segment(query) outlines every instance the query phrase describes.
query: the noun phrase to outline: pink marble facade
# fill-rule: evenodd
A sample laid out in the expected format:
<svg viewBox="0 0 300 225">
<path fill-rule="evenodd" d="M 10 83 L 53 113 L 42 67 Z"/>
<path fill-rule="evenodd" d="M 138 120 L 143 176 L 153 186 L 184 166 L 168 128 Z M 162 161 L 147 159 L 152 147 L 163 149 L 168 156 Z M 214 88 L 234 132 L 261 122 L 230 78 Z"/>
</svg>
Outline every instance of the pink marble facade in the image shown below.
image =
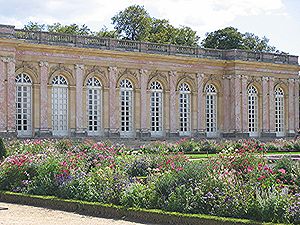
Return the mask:
<svg viewBox="0 0 300 225">
<path fill-rule="evenodd" d="M 142 132 L 146 132 L 147 130 L 147 116 L 148 114 L 146 104 L 147 106 L 147 83 L 148 79 L 147 74 L 147 70 L 141 69 L 140 72 L 140 78 L 141 96 L 141 107 L 140 111 L 141 115 L 141 130 Z"/>
<path fill-rule="evenodd" d="M 231 97 L 231 115 L 232 113 L 231 120 L 231 127 L 233 132 L 240 133 L 241 131 L 241 76 L 239 75 L 234 75 L 230 81 Z"/>
<path fill-rule="evenodd" d="M 243 75 L 241 78 L 242 79 L 241 90 L 242 94 L 241 98 L 242 102 L 242 131 L 243 133 L 247 133 L 248 131 L 248 98 L 247 87 L 248 81 L 248 77 Z"/>
<path fill-rule="evenodd" d="M 226 104 L 223 104 L 223 111 L 225 112 L 229 112 L 230 110 L 230 82 L 231 76 L 224 76 L 223 79 L 223 102 Z M 229 132 L 231 128 L 230 127 L 230 113 L 224 113 L 224 130 L 225 132 Z"/>
<path fill-rule="evenodd" d="M 115 133 L 116 132 L 118 127 L 117 122 L 118 118 L 117 111 L 117 107 L 118 105 L 116 101 L 116 93 L 117 71 L 117 67 L 110 67 L 108 68 L 109 74 L 109 115 L 109 123 L 111 132 Z"/>
<path fill-rule="evenodd" d="M 288 90 L 289 94 L 288 101 L 288 132 L 290 133 L 294 133 L 295 131 L 295 125 L 294 116 L 295 108 L 294 86 L 294 79 L 288 79 Z"/>
<path fill-rule="evenodd" d="M 269 79 L 269 132 L 274 133 L 275 133 L 275 94 L 274 83 L 274 79 L 275 78 L 271 77 Z"/>
<path fill-rule="evenodd" d="M 7 121 L 6 120 L 6 90 L 5 79 L 6 81 L 5 66 L 6 58 L 2 57 L 0 60 L 0 116 L 0 132 L 5 132 L 6 130 Z"/>
<path fill-rule="evenodd" d="M 175 71 L 171 71 L 169 72 L 170 78 L 170 133 L 176 133 L 177 123 L 177 115 L 178 113 L 176 109 L 176 103 L 178 102 L 176 96 L 176 90 L 177 74 Z"/>
<path fill-rule="evenodd" d="M 78 64 L 75 65 L 75 70 L 76 88 L 76 132 L 79 133 L 83 133 L 83 106 L 82 102 L 83 94 L 82 88 L 83 90 L 84 69 L 84 65 Z"/>
<path fill-rule="evenodd" d="M 7 131 L 10 132 L 15 132 L 16 114 L 16 106 L 15 102 L 16 96 L 16 91 L 15 72 L 15 59 L 13 58 L 6 58 L 8 59 L 7 66 L 7 103 L 14 103 L 12 104 L 7 104 Z"/>
<path fill-rule="evenodd" d="M 48 90 L 47 86 L 48 82 L 48 69 L 49 65 L 48 62 L 44 61 L 42 61 L 39 63 L 40 69 L 40 130 L 41 132 L 45 132 L 49 130 L 48 125 Z"/>
<path fill-rule="evenodd" d="M 269 85 L 268 83 L 269 77 L 262 77 L 262 131 L 264 132 L 268 132 L 269 130 Z M 274 112 L 273 110 L 272 112 Z"/>
<path fill-rule="evenodd" d="M 198 90 L 197 94 L 198 102 L 198 109 L 197 113 L 198 117 L 197 124 L 198 128 L 198 132 L 203 133 L 205 132 L 205 101 L 203 91 L 203 82 L 204 74 L 197 73 L 197 85 Z"/>
<path fill-rule="evenodd" d="M 295 118 L 295 122 L 294 120 L 295 126 L 295 130 L 298 131 L 299 129 L 299 79 L 295 79 L 295 99 L 294 97 L 295 101 L 295 114 L 294 112 Z"/>
</svg>

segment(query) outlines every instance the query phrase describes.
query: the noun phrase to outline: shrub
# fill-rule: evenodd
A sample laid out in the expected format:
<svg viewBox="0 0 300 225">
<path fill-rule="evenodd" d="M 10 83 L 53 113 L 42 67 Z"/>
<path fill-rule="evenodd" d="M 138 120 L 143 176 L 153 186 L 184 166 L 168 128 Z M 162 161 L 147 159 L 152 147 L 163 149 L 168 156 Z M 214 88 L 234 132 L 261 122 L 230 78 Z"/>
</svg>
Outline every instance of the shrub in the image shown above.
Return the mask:
<svg viewBox="0 0 300 225">
<path fill-rule="evenodd" d="M 2 138 L 0 136 L 0 161 L 4 159 L 7 155 L 6 149 Z"/>
</svg>

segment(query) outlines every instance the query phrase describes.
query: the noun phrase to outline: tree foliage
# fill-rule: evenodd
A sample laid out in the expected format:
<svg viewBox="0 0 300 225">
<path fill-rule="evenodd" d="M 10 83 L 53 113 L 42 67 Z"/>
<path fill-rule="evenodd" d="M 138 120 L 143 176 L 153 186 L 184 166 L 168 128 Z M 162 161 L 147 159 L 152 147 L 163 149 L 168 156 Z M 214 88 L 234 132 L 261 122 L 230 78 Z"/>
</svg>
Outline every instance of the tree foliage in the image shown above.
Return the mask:
<svg viewBox="0 0 300 225">
<path fill-rule="evenodd" d="M 126 8 L 125 10 L 121 11 L 113 17 L 112 18 L 112 22 L 114 25 L 115 30 L 122 36 L 126 39 L 137 41 L 141 41 L 146 39 L 149 34 L 149 32 L 151 24 L 151 20 L 150 16 L 143 6 L 135 5 Z"/>
<path fill-rule="evenodd" d="M 252 33 L 247 32 L 243 34 L 243 33 L 239 32 L 237 28 L 231 27 L 226 27 L 226 28 L 211 32 L 206 34 L 206 38 L 202 41 L 202 46 L 206 48 L 223 49 L 241 49 L 255 51 L 273 52 L 277 49 L 276 48 L 268 44 L 269 40 L 265 37 L 261 38 Z"/>
</svg>

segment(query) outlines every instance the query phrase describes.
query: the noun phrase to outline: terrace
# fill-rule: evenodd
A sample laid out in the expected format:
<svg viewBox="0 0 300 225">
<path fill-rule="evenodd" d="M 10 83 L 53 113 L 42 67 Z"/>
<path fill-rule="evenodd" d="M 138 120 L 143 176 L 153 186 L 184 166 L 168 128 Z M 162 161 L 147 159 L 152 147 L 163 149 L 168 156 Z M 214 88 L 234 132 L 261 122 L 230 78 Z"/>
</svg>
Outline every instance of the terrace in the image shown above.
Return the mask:
<svg viewBox="0 0 300 225">
<path fill-rule="evenodd" d="M 154 54 L 169 55 L 211 59 L 222 60 L 239 60 L 246 61 L 263 62 L 279 64 L 298 65 L 298 56 L 283 54 L 260 52 L 255 52 L 235 49 L 231 50 L 226 50 L 208 49 L 197 47 L 182 46 L 176 45 L 145 42 L 125 40 L 107 38 L 91 36 L 72 35 L 68 34 L 55 33 L 32 31 L 17 29 L 13 26 L 0 24 L 0 38 L 5 38 L 21 40 L 29 43 L 64 46 L 86 48 L 131 52 L 140 52 L 150 54 Z"/>
</svg>

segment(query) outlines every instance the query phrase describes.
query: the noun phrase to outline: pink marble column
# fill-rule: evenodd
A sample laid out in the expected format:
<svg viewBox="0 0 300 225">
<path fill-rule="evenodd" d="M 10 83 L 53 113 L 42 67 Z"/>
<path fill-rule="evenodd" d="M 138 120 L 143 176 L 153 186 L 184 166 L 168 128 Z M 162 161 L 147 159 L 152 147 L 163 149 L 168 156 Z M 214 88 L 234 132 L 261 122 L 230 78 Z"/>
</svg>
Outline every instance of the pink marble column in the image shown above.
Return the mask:
<svg viewBox="0 0 300 225">
<path fill-rule="evenodd" d="M 295 79 L 295 92 L 294 94 L 295 98 L 294 96 L 295 106 L 295 122 L 294 120 L 295 124 L 295 129 L 296 131 L 299 130 L 299 79 Z"/>
<path fill-rule="evenodd" d="M 147 102 L 147 85 L 148 77 L 147 70 L 141 69 L 140 72 L 140 80 L 141 92 L 140 90 L 141 98 L 141 106 L 140 110 L 141 116 L 141 132 L 145 132 L 149 131 L 147 129 L 147 106 L 146 108 Z"/>
<path fill-rule="evenodd" d="M 49 65 L 48 62 L 42 61 L 39 63 L 40 69 L 40 132 L 47 132 L 49 128 L 48 127 L 48 85 L 47 87 L 48 81 L 48 69 Z"/>
<path fill-rule="evenodd" d="M 203 82 L 204 74 L 197 73 L 197 82 L 198 90 L 197 94 L 198 102 L 197 112 L 198 116 L 197 125 L 199 134 L 200 133 L 204 133 L 205 131 L 205 102 L 203 92 Z"/>
<path fill-rule="evenodd" d="M 170 114 L 170 133 L 174 133 L 173 134 L 177 132 L 177 123 L 178 113 L 176 109 L 176 104 L 177 100 L 176 95 L 176 88 L 177 74 L 175 71 L 171 71 L 169 72 L 170 80 L 170 84 L 169 82 L 170 88 L 170 108 L 169 106 Z"/>
<path fill-rule="evenodd" d="M 7 66 L 7 128 L 8 132 L 15 132 L 16 116 L 16 103 L 15 105 L 16 98 L 15 94 L 16 95 L 15 68 L 15 59 L 13 58 L 6 58 L 8 59 Z"/>
<path fill-rule="evenodd" d="M 0 132 L 5 132 L 6 130 L 7 121 L 6 114 L 6 84 L 5 80 L 6 80 L 5 68 L 5 64 L 6 58 L 2 57 L 0 60 L 0 116 Z"/>
<path fill-rule="evenodd" d="M 223 103 L 224 127 L 224 133 L 229 132 L 230 128 L 230 93 L 230 79 L 233 77 L 229 75 L 230 76 L 224 76 L 223 79 Z"/>
<path fill-rule="evenodd" d="M 288 79 L 288 90 L 289 94 L 288 101 L 288 132 L 293 134 L 294 132 L 295 134 L 295 119 L 294 121 L 295 114 L 294 116 L 295 111 L 294 92 L 294 79 Z"/>
<path fill-rule="evenodd" d="M 241 90 L 242 94 L 241 98 L 242 104 L 242 132 L 244 133 L 248 133 L 248 112 L 247 114 L 248 109 L 248 105 L 247 90 L 248 77 L 243 75 L 241 78 L 242 78 Z"/>
<path fill-rule="evenodd" d="M 234 117 L 233 121 L 236 133 L 240 133 L 241 131 L 241 76 L 239 75 L 237 75 L 233 77 L 234 87 L 232 87 L 234 90 L 234 96 L 233 94 L 234 102 Z"/>
<path fill-rule="evenodd" d="M 83 88 L 84 70 L 84 65 L 78 64 L 75 65 L 75 70 L 76 88 L 76 133 L 79 134 L 84 132 L 83 127 L 83 106 L 82 102 L 83 96 Z"/>
<path fill-rule="evenodd" d="M 272 77 L 270 77 L 269 80 L 269 127 L 270 133 L 275 133 L 275 99 L 274 84 L 274 80 L 276 80 Z"/>
<path fill-rule="evenodd" d="M 268 83 L 269 77 L 262 77 L 262 131 L 268 133 L 269 131 L 269 98 L 268 96 L 269 92 Z"/>
<path fill-rule="evenodd" d="M 109 74 L 109 115 L 109 120 L 110 132 L 112 133 L 116 133 L 117 131 L 117 116 L 118 116 L 116 112 L 117 112 L 116 92 L 117 71 L 117 67 L 110 67 L 108 68 Z"/>
</svg>

